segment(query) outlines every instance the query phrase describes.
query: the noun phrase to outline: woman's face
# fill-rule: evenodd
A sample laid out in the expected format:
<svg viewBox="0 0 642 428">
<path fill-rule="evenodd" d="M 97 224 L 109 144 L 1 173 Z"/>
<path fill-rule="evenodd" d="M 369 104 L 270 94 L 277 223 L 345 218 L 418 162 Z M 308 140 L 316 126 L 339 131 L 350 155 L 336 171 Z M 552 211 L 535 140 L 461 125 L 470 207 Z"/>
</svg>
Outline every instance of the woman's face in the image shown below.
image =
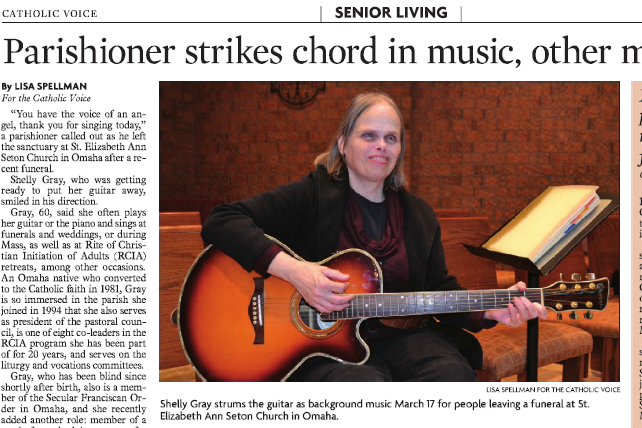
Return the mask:
<svg viewBox="0 0 642 428">
<path fill-rule="evenodd" d="M 401 122 L 394 108 L 388 102 L 382 101 L 372 106 L 362 113 L 356 123 L 352 132 L 347 139 L 340 137 L 338 141 L 340 152 L 343 156 L 349 171 L 351 185 L 358 193 L 360 189 L 368 189 L 375 185 L 381 185 L 394 169 L 401 151 Z"/>
</svg>

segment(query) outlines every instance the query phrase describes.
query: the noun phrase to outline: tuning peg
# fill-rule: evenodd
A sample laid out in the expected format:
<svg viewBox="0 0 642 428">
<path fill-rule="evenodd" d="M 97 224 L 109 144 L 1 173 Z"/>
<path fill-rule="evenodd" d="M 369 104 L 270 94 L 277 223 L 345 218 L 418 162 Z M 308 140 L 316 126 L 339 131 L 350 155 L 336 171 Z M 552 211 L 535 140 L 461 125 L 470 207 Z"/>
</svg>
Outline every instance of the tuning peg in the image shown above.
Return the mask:
<svg viewBox="0 0 642 428">
<path fill-rule="evenodd" d="M 559 276 L 560 281 L 564 281 L 564 274 L 565 273 L 561 272 L 560 271 Z"/>
<path fill-rule="evenodd" d="M 593 318 L 593 313 L 589 311 L 587 311 L 584 313 L 584 317 L 589 320 Z"/>
<path fill-rule="evenodd" d="M 595 273 L 587 273 L 586 275 L 586 279 L 589 280 L 595 280 L 596 277 Z"/>
<path fill-rule="evenodd" d="M 571 275 L 572 281 L 580 281 L 581 279 L 581 274 L 578 273 L 574 273 Z"/>
<path fill-rule="evenodd" d="M 563 316 L 562 313 L 557 313 L 557 319 L 558 321 L 562 321 L 563 320 Z"/>
<path fill-rule="evenodd" d="M 570 311 L 569 318 L 572 320 L 577 320 L 578 318 L 578 314 L 574 311 L 572 311 L 571 313 Z"/>
</svg>

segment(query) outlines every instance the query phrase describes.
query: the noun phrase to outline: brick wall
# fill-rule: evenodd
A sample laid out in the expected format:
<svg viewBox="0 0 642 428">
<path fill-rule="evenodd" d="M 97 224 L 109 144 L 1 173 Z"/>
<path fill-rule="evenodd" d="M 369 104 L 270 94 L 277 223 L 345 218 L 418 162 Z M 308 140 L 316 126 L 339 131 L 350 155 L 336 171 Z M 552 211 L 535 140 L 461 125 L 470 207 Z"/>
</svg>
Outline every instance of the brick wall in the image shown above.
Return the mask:
<svg viewBox="0 0 642 428">
<path fill-rule="evenodd" d="M 412 87 L 414 138 L 410 159 L 414 161 L 411 178 L 413 190 L 435 206 L 447 208 L 471 208 L 476 215 L 490 217 L 493 227 L 498 227 L 550 185 L 577 184 L 597 184 L 603 192 L 619 192 L 619 83 L 553 82 L 538 83 L 476 82 L 419 82 Z"/>
<path fill-rule="evenodd" d="M 423 197 L 435 208 L 471 208 L 475 215 L 490 217 L 493 227 L 498 227 L 549 185 L 595 183 L 605 192 L 619 192 L 619 83 L 559 82 L 529 83 L 499 82 L 329 82 L 313 103 L 304 109 L 292 109 L 270 91 L 270 82 L 164 82 L 160 84 L 161 197 L 216 197 L 230 201 L 247 197 L 301 177 L 309 172 L 315 156 L 326 149 L 351 98 L 358 93 L 375 89 L 387 92 L 398 102 L 408 127 L 407 170 L 410 181 L 409 189 Z"/>
</svg>

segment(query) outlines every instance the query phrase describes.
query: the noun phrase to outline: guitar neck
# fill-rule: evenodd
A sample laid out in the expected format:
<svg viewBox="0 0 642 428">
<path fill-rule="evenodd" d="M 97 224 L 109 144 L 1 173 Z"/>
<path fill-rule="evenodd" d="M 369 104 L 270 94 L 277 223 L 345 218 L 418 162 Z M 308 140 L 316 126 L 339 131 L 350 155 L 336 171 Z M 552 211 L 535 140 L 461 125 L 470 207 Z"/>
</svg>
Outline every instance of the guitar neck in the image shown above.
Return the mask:
<svg viewBox="0 0 642 428">
<path fill-rule="evenodd" d="M 529 300 L 543 304 L 543 289 L 537 288 L 521 291 L 516 289 L 480 290 L 465 290 L 438 292 L 378 293 L 380 294 L 356 294 L 346 309 L 328 314 L 321 314 L 321 319 L 329 321 L 335 320 L 377 317 L 388 317 L 482 311 L 505 308 L 512 302 L 515 297 L 527 297 Z"/>
</svg>

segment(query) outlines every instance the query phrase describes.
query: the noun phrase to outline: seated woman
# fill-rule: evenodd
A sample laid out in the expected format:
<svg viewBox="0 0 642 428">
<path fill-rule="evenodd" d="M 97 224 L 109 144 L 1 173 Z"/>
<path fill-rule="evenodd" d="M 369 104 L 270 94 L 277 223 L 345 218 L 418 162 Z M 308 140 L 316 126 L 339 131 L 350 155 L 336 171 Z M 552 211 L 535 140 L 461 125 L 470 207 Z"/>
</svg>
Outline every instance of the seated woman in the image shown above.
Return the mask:
<svg viewBox="0 0 642 428">
<path fill-rule="evenodd" d="M 253 270 L 265 276 L 274 275 L 292 284 L 309 304 L 321 312 L 342 311 L 353 297 L 343 294 L 350 276 L 336 270 L 294 258 L 264 235 L 269 235 L 284 243 L 305 260 L 323 260 L 338 251 L 350 248 L 363 249 L 375 257 L 382 267 L 386 292 L 463 290 L 456 279 L 447 272 L 437 219 L 431 207 L 424 201 L 404 189 L 405 130 L 400 110 L 390 97 L 381 93 L 365 93 L 353 99 L 329 149 L 315 160 L 316 169 L 303 179 L 246 200 L 216 207 L 203 226 L 203 238 L 233 258 L 248 271 Z M 546 316 L 545 308 L 521 296 L 505 309 L 482 312 L 441 315 L 429 320 L 419 329 L 399 330 L 386 326 L 377 319 L 369 319 L 362 324 L 361 333 L 371 348 L 370 359 L 363 365 L 351 365 L 321 357 L 308 358 L 288 379 L 300 381 L 475 381 L 474 369 L 481 366 L 481 348 L 475 338 L 462 329 L 477 331 L 500 323 L 515 327 L 532 318 Z M 519 283 L 514 288 L 525 289 L 525 284 Z"/>
</svg>

